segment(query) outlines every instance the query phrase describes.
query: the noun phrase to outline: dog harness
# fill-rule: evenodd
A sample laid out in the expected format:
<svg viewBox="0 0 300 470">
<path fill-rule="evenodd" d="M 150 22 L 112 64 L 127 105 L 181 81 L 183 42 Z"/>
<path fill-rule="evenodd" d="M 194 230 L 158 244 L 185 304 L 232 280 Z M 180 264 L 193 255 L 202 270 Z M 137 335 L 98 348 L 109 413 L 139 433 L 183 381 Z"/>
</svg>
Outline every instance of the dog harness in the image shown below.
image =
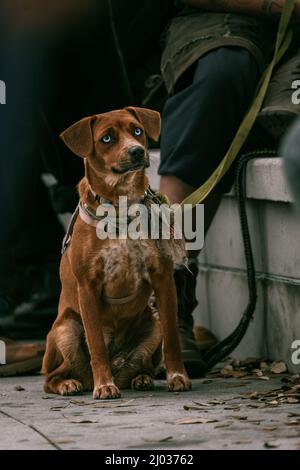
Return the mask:
<svg viewBox="0 0 300 470">
<path fill-rule="evenodd" d="M 69 246 L 71 241 L 75 223 L 78 217 L 85 223 L 96 228 L 98 224 L 105 216 L 98 216 L 95 211 L 82 201 L 79 202 L 72 216 L 67 229 L 66 234 L 63 240 L 61 253 L 64 254 Z M 184 241 L 175 239 L 174 236 L 174 228 L 171 222 L 170 227 L 172 235 L 169 240 L 165 240 L 170 248 L 167 252 L 160 239 L 156 240 L 155 241 L 161 254 L 170 258 L 175 262 L 184 263 L 186 258 L 185 253 Z M 153 191 L 149 186 L 142 197 L 134 203 L 143 203 L 147 208 L 149 215 L 151 204 L 156 204 L 160 205 L 164 204 L 169 205 L 167 198 L 160 193 Z M 103 300 L 107 303 L 114 305 L 120 305 L 132 301 L 137 296 L 139 289 L 136 290 L 136 291 L 126 297 L 118 298 L 114 298 L 103 296 Z M 96 201 L 101 205 L 105 206 L 114 205 L 111 201 L 107 200 L 101 196 L 96 194 L 91 188 L 89 188 Z M 127 222 L 129 222 L 133 219 L 127 215 Z"/>
<path fill-rule="evenodd" d="M 83 222 L 96 228 L 98 223 L 104 218 L 102 216 L 98 216 L 93 209 L 89 208 L 89 206 L 81 201 L 80 200 L 72 216 L 68 226 L 67 231 L 63 240 L 61 253 L 64 254 L 69 245 L 71 241 L 74 225 L 76 221 L 78 216 L 80 217 Z M 103 300 L 107 303 L 114 305 L 119 305 L 127 303 L 133 300 L 137 296 L 139 289 L 138 289 L 129 295 L 121 298 L 115 298 L 103 296 Z M 89 188 L 95 199 L 99 204 L 104 205 L 112 205 L 112 202 L 98 195 L 90 188 Z M 144 199 L 148 191 L 152 191 L 148 188 L 144 195 L 138 202 L 142 202 Z"/>
<path fill-rule="evenodd" d="M 80 200 L 72 216 L 68 225 L 66 233 L 62 243 L 62 247 L 61 254 L 64 254 L 69 245 L 71 241 L 74 225 L 76 221 L 78 216 L 80 217 L 83 222 L 96 228 L 98 224 L 103 218 L 103 216 L 98 216 L 94 210 L 90 208 L 87 204 Z M 89 189 L 95 199 L 99 204 L 104 206 L 113 205 L 111 201 L 106 199 L 99 195 L 94 192 L 91 187 Z M 150 187 L 148 187 L 141 199 L 137 200 L 136 203 L 143 203 L 145 199 L 148 195 L 152 197 L 156 195 L 155 194 Z"/>
</svg>

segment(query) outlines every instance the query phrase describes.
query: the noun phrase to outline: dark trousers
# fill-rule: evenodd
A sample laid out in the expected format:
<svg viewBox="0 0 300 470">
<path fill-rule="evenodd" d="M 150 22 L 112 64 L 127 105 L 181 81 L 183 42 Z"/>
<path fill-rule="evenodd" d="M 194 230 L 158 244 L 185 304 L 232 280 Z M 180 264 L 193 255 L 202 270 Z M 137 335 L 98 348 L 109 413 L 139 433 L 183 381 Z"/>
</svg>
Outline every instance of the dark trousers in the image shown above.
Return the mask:
<svg viewBox="0 0 300 470">
<path fill-rule="evenodd" d="M 251 102 L 259 80 L 261 72 L 255 60 L 247 50 L 235 47 L 223 47 L 212 51 L 201 57 L 195 65 L 180 79 L 174 94 L 167 101 L 163 113 L 161 143 L 161 163 L 159 169 L 160 175 L 174 175 L 184 182 L 194 187 L 198 187 L 205 182 L 223 158 Z M 223 192 L 229 190 L 233 179 L 231 170 L 216 187 L 217 191 Z"/>
</svg>

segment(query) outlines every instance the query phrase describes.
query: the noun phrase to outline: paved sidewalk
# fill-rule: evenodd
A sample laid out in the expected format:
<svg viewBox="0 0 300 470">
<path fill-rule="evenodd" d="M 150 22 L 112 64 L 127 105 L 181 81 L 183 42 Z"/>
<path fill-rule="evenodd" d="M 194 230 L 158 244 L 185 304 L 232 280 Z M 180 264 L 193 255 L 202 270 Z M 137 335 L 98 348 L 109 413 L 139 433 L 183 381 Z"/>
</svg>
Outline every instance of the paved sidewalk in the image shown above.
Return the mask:
<svg viewBox="0 0 300 470">
<path fill-rule="evenodd" d="M 168 393 L 165 389 L 165 382 L 159 381 L 154 392 L 123 391 L 122 399 L 111 401 L 94 401 L 90 393 L 75 397 L 63 397 L 45 394 L 42 390 L 43 377 L 36 376 L 0 379 L 0 449 L 144 449 L 263 449 L 267 448 L 282 449 L 300 449 L 300 402 L 279 404 L 277 400 L 271 397 L 263 401 L 248 392 L 264 393 L 283 386 L 282 376 L 274 376 L 268 381 L 256 379 L 250 380 L 216 378 L 195 380 L 192 391 L 181 394 Z M 191 424 L 178 424 L 179 419 L 195 420 L 199 422 Z"/>
</svg>

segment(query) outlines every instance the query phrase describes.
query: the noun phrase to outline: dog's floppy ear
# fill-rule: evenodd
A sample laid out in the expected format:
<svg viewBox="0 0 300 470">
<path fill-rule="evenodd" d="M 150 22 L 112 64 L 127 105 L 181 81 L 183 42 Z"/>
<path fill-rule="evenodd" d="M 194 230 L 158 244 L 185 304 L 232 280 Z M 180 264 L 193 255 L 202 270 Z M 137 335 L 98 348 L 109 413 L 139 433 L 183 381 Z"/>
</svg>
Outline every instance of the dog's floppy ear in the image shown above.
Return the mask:
<svg viewBox="0 0 300 470">
<path fill-rule="evenodd" d="M 82 119 L 69 127 L 64 131 L 60 135 L 60 137 L 73 153 L 74 153 L 82 158 L 86 158 L 92 153 L 93 149 L 93 140 L 92 123 L 96 116 L 91 116 Z"/>
<path fill-rule="evenodd" d="M 155 141 L 158 141 L 160 133 L 161 123 L 160 113 L 156 111 L 150 109 L 137 107 L 126 107 L 125 109 L 134 115 L 143 126 L 147 135 Z"/>
</svg>

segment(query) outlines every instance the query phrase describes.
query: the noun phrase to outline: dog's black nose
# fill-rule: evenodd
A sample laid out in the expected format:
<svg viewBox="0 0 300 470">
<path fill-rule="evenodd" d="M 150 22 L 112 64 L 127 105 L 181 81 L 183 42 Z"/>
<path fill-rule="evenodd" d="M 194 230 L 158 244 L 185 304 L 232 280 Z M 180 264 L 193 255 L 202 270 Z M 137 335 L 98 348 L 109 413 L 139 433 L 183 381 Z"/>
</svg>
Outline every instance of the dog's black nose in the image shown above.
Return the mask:
<svg viewBox="0 0 300 470">
<path fill-rule="evenodd" d="M 134 146 L 130 148 L 128 152 L 133 162 L 134 161 L 139 161 L 143 159 L 145 155 L 145 151 L 143 147 L 141 146 Z"/>
</svg>

